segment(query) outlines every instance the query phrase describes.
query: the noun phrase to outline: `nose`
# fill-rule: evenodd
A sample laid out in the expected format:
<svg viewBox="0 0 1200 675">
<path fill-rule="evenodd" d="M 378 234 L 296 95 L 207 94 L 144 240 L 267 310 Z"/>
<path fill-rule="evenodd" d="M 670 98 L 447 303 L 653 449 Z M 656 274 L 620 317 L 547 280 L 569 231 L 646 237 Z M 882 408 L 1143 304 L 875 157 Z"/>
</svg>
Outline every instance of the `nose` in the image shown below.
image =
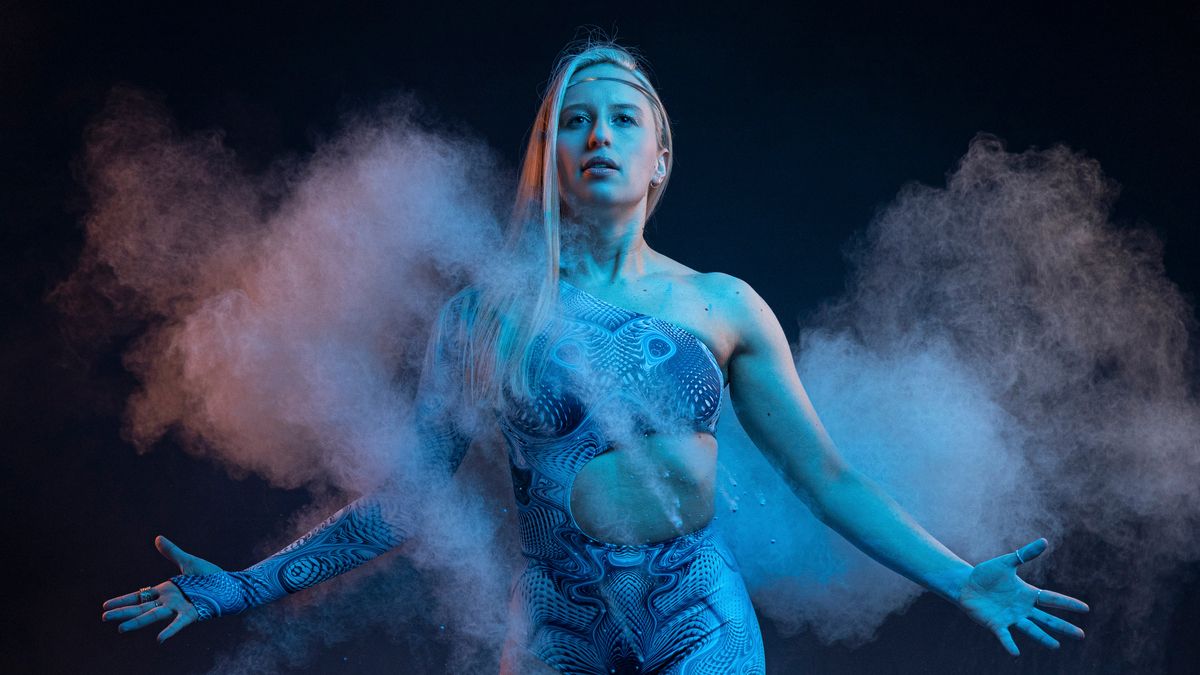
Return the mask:
<svg viewBox="0 0 1200 675">
<path fill-rule="evenodd" d="M 611 131 L 611 127 L 603 119 L 599 119 L 593 125 L 588 139 L 589 147 L 593 148 L 607 145 L 611 145 L 612 136 Z"/>
</svg>

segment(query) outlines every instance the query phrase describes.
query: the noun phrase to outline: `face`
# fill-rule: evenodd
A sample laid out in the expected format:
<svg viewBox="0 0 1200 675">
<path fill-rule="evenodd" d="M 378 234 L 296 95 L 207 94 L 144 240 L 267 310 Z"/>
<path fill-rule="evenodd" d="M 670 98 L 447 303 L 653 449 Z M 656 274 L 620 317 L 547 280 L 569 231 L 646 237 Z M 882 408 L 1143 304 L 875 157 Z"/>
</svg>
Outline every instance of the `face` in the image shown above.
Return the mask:
<svg viewBox="0 0 1200 675">
<path fill-rule="evenodd" d="M 638 82 L 628 70 L 611 64 L 599 64 L 579 70 L 573 77 L 565 95 L 558 128 L 557 155 L 558 173 L 563 201 L 569 211 L 596 209 L 627 208 L 645 202 L 652 181 L 659 182 L 665 174 L 667 150 L 660 148 L 652 104 L 642 92 L 631 86 L 607 79 L 588 82 L 579 81 L 592 77 L 617 78 L 632 82 Z"/>
</svg>

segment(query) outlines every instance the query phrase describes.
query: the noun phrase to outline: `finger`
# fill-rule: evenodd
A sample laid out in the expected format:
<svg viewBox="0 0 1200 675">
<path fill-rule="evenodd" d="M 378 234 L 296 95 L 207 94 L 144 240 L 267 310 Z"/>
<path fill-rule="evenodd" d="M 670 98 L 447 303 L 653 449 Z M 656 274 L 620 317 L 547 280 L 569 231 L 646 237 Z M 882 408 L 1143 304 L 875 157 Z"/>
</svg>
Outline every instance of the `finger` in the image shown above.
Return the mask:
<svg viewBox="0 0 1200 675">
<path fill-rule="evenodd" d="M 102 605 L 102 609 L 106 610 L 110 610 L 135 604 L 139 602 L 138 598 L 139 592 L 131 593 L 115 597 L 105 601 Z"/>
<path fill-rule="evenodd" d="M 1019 656 L 1020 652 L 1008 629 L 1004 626 L 994 630 L 994 634 L 1008 653 L 1013 656 Z"/>
<path fill-rule="evenodd" d="M 109 611 L 102 614 L 102 621 L 122 621 L 139 616 L 158 607 L 159 606 L 151 602 Z"/>
<path fill-rule="evenodd" d="M 167 604 L 162 599 L 156 599 L 133 606 L 125 607 L 105 612 L 102 616 L 102 621 L 120 621 L 137 616 L 150 611 Z"/>
<path fill-rule="evenodd" d="M 1042 625 L 1057 632 L 1077 639 L 1081 639 L 1085 637 L 1084 631 L 1077 626 L 1067 621 L 1043 611 L 1035 608 L 1031 613 L 1030 618 Z"/>
<path fill-rule="evenodd" d="M 1043 553 L 1048 548 L 1048 541 L 1044 538 L 1040 538 L 1019 548 L 1011 554 L 1009 554 L 1005 557 L 1007 562 L 1014 568 L 1021 564 L 1029 562 Z"/>
<path fill-rule="evenodd" d="M 1049 590 L 1041 589 L 1037 597 L 1036 603 L 1038 606 L 1077 612 L 1089 612 L 1090 608 L 1087 604 L 1075 598 Z"/>
<path fill-rule="evenodd" d="M 1039 626 L 1027 618 L 1018 621 L 1014 626 L 1044 646 L 1051 649 L 1059 649 L 1060 643 L 1046 632 Z"/>
<path fill-rule="evenodd" d="M 139 629 L 157 621 L 164 620 L 171 617 L 174 613 L 172 610 L 166 607 L 157 607 L 149 611 L 144 613 L 137 617 L 119 625 L 117 630 L 123 633 Z"/>
<path fill-rule="evenodd" d="M 182 568 L 186 563 L 190 562 L 191 555 L 185 552 L 164 536 L 160 535 L 155 538 L 154 544 L 157 550 L 164 556 Z"/>
<path fill-rule="evenodd" d="M 141 603 L 160 597 L 161 593 L 158 587 L 151 587 L 147 586 L 135 592 L 110 599 L 101 605 L 103 609 L 109 609 Z"/>
<path fill-rule="evenodd" d="M 180 612 L 176 616 L 174 620 L 163 630 L 158 634 L 157 639 L 160 644 L 177 633 L 185 627 L 192 623 L 193 619 L 184 612 Z"/>
</svg>

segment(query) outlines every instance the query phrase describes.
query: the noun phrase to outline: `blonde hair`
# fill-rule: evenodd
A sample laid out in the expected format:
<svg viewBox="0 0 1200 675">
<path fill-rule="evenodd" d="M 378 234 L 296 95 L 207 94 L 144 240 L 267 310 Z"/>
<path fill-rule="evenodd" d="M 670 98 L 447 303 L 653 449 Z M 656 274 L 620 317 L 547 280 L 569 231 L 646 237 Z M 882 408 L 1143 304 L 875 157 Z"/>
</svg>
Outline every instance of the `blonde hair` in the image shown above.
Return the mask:
<svg viewBox="0 0 1200 675">
<path fill-rule="evenodd" d="M 471 398 L 495 402 L 502 389 L 525 393 L 542 366 L 531 362 L 531 342 L 549 325 L 558 301 L 561 210 L 557 161 L 558 120 L 567 87 L 576 72 L 597 64 L 610 64 L 623 68 L 639 83 L 651 102 L 660 149 L 667 149 L 665 174 L 660 182 L 648 186 L 647 220 L 657 208 L 671 175 L 673 153 L 672 130 L 662 102 L 646 74 L 647 66 L 631 51 L 608 39 L 589 39 L 571 44 L 560 54 L 544 94 L 525 151 L 505 247 L 505 259 L 541 279 L 533 295 L 526 284 L 503 283 L 482 285 L 471 306 L 468 365 Z"/>
</svg>

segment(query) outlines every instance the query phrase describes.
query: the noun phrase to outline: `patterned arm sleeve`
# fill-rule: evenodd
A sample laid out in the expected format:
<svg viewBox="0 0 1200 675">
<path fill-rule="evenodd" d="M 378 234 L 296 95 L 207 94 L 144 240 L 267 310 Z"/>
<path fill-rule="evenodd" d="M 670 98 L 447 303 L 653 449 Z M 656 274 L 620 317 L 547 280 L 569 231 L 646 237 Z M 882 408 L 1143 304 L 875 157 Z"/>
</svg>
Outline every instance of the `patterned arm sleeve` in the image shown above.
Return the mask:
<svg viewBox="0 0 1200 675">
<path fill-rule="evenodd" d="M 338 512 L 286 548 L 246 570 L 199 575 L 179 575 L 170 579 L 196 608 L 201 621 L 244 611 L 276 600 L 329 579 L 362 565 L 405 541 L 412 532 L 411 519 L 416 515 L 408 511 L 391 492 L 366 495 Z M 436 475 L 449 476 L 457 470 L 471 442 L 461 423 L 463 403 L 463 318 L 464 292 L 452 299 L 441 312 L 428 344 L 415 407 L 417 436 L 424 462 L 433 464 Z"/>
<path fill-rule="evenodd" d="M 178 575 L 170 579 L 195 607 L 201 620 L 239 613 L 249 608 L 268 603 L 346 572 L 378 556 L 404 541 L 409 536 L 399 524 L 403 520 L 389 501 L 374 495 L 367 495 L 345 507 L 302 537 L 269 558 L 241 572 L 222 572 L 204 575 Z"/>
</svg>

